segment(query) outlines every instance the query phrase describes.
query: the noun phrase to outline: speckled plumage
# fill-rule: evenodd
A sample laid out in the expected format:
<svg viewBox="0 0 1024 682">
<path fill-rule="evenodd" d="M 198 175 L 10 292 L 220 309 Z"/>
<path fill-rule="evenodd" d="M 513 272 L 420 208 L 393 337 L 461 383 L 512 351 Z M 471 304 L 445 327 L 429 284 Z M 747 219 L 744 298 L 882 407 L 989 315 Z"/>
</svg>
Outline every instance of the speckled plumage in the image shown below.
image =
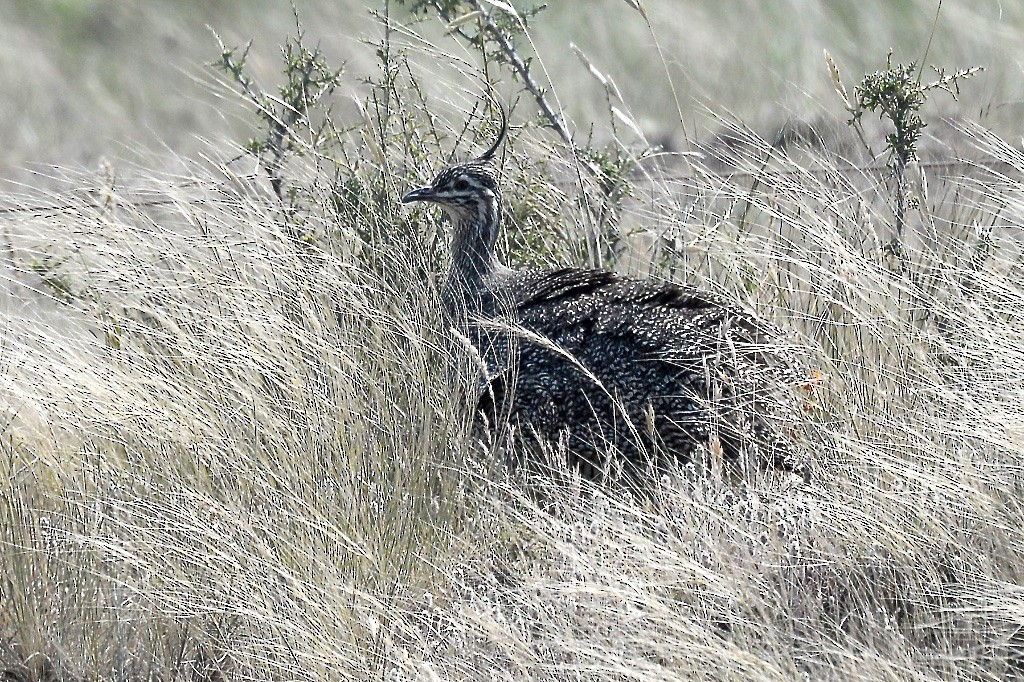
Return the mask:
<svg viewBox="0 0 1024 682">
<path fill-rule="evenodd" d="M 787 470 L 797 468 L 783 429 L 784 415 L 792 410 L 782 386 L 799 382 L 787 358 L 783 333 L 711 293 L 660 282 L 627 278 L 609 272 L 566 268 L 552 271 L 512 271 L 498 263 L 493 252 L 502 213 L 498 175 L 489 162 L 501 138 L 479 159 L 444 170 L 430 186 L 409 193 L 402 201 L 432 201 L 446 210 L 453 224 L 452 263 L 444 293 L 446 313 L 454 329 L 474 345 L 482 363 L 477 410 L 479 423 L 490 428 L 507 424 L 525 439 L 564 446 L 574 464 L 590 477 L 608 469 L 607 453 L 618 453 L 633 470 L 664 464 L 665 457 L 686 462 L 703 453 L 740 465 L 759 463 Z"/>
</svg>

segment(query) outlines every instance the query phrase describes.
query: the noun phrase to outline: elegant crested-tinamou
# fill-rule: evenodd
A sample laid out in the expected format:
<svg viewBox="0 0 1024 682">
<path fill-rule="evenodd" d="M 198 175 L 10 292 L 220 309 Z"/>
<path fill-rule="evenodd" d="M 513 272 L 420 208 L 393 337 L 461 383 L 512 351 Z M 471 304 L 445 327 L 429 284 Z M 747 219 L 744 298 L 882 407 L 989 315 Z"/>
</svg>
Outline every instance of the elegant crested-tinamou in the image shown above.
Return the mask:
<svg viewBox="0 0 1024 682">
<path fill-rule="evenodd" d="M 612 471 L 626 469 L 634 473 L 658 471 L 671 462 L 719 462 L 725 469 L 805 471 L 793 453 L 788 427 L 795 398 L 785 387 L 803 383 L 788 356 L 794 346 L 781 331 L 710 292 L 659 281 L 630 278 L 606 271 L 585 269 L 515 270 L 500 264 L 494 252 L 504 213 L 500 179 L 492 159 L 509 131 L 503 111 L 501 132 L 493 145 L 478 158 L 446 168 L 428 185 L 405 194 L 403 203 L 423 201 L 440 205 L 451 222 L 451 263 L 443 291 L 445 322 L 454 334 L 471 344 L 481 373 L 475 397 L 477 427 L 490 433 L 513 433 L 522 452 L 562 452 L 587 478 L 599 478 Z"/>
</svg>

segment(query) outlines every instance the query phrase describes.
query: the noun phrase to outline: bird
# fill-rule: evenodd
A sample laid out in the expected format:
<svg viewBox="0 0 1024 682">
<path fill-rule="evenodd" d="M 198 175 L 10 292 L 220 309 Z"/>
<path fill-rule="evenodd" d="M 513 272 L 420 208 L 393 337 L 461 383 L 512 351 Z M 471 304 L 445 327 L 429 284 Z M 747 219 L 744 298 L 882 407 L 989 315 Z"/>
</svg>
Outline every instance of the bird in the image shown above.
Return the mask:
<svg viewBox="0 0 1024 682">
<path fill-rule="evenodd" d="M 451 260 L 442 292 L 442 311 L 450 328 L 475 355 L 479 376 L 473 397 L 475 426 L 489 434 L 501 429 L 517 434 L 526 452 L 563 452 L 564 462 L 589 479 L 605 479 L 615 471 L 639 475 L 664 472 L 669 465 L 703 462 L 720 471 L 785 471 L 806 475 L 806 468 L 794 452 L 790 415 L 795 411 L 790 387 L 801 383 L 801 371 L 788 356 L 794 346 L 783 331 L 712 292 L 663 281 L 629 277 L 606 270 L 565 267 L 553 269 L 513 269 L 502 264 L 495 253 L 504 215 L 501 179 L 493 157 L 508 136 L 508 117 L 501 109 L 501 126 L 496 141 L 479 157 L 444 168 L 429 185 L 405 193 L 401 203 L 426 202 L 441 207 L 451 224 Z"/>
</svg>

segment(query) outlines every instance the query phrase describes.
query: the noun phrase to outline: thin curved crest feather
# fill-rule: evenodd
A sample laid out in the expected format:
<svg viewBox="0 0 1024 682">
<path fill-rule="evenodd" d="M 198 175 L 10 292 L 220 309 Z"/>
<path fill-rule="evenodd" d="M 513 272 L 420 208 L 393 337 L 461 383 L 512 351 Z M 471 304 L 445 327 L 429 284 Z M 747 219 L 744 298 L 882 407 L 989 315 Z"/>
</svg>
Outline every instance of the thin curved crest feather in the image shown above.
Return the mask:
<svg viewBox="0 0 1024 682">
<path fill-rule="evenodd" d="M 496 140 L 491 147 L 482 154 L 473 160 L 473 162 L 486 162 L 491 161 L 496 151 L 506 139 L 508 131 L 508 117 L 504 109 L 498 101 L 494 100 L 494 104 L 498 108 L 501 118 L 501 128 Z"/>
</svg>

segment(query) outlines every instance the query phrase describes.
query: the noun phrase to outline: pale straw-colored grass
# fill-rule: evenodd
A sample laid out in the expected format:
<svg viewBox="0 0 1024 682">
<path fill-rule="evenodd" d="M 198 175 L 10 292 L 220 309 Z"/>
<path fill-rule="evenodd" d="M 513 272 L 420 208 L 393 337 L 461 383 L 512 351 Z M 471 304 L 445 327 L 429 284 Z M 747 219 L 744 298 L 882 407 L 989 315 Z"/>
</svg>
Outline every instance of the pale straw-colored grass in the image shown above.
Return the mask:
<svg viewBox="0 0 1024 682">
<path fill-rule="evenodd" d="M 451 83 L 450 106 L 436 100 L 440 140 L 422 133 L 423 112 L 409 89 L 397 89 L 392 121 L 371 129 L 353 112 L 346 194 L 329 193 L 330 173 L 309 159 L 293 165 L 293 177 L 313 189 L 300 231 L 285 228 L 275 199 L 247 161 L 223 161 L 215 148 L 174 177 L 130 170 L 114 185 L 103 175 L 62 176 L 60 193 L 6 198 L 6 204 L 36 207 L 3 216 L 5 301 L 0 310 L 0 483 L 0 657 L 66 678 L 563 680 L 818 679 L 1003 679 L 1020 674 L 1024 431 L 1024 291 L 1018 242 L 1024 207 L 1020 151 L 978 128 L 963 128 L 973 161 L 929 171 L 924 207 L 908 224 L 903 267 L 882 252 L 893 220 L 879 169 L 862 170 L 820 148 L 786 156 L 738 125 L 727 163 L 687 162 L 637 175 L 634 194 L 604 223 L 580 187 L 574 160 L 535 128 L 518 132 L 504 168 L 518 225 L 508 231 L 514 257 L 535 262 L 585 262 L 613 249 L 622 268 L 716 289 L 793 332 L 821 380 L 805 394 L 805 422 L 794 427 L 815 474 L 810 484 L 770 477 L 741 487 L 685 469 L 636 497 L 557 476 L 525 483 L 471 441 L 462 393 L 470 374 L 439 319 L 436 284 L 444 267 L 444 230 L 431 212 L 405 212 L 393 200 L 448 152 L 466 97 Z"/>
</svg>

